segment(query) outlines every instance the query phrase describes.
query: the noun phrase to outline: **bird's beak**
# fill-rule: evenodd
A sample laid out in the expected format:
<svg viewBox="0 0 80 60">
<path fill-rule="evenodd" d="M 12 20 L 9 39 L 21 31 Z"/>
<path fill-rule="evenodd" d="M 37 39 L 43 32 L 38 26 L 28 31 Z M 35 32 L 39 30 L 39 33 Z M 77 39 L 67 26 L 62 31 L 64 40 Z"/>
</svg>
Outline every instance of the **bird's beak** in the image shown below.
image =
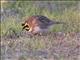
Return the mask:
<svg viewBox="0 0 80 60">
<path fill-rule="evenodd" d="M 22 23 L 22 27 L 23 26 L 26 24 Z"/>
</svg>

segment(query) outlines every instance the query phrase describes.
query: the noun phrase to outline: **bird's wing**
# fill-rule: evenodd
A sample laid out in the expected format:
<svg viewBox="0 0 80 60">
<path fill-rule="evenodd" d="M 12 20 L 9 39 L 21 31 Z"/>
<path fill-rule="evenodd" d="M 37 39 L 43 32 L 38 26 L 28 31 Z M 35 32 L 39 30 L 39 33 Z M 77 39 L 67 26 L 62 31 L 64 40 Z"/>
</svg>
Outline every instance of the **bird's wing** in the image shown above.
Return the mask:
<svg viewBox="0 0 80 60">
<path fill-rule="evenodd" d="M 52 25 L 53 23 L 51 20 L 44 16 L 38 16 L 38 20 L 44 25 Z"/>
</svg>

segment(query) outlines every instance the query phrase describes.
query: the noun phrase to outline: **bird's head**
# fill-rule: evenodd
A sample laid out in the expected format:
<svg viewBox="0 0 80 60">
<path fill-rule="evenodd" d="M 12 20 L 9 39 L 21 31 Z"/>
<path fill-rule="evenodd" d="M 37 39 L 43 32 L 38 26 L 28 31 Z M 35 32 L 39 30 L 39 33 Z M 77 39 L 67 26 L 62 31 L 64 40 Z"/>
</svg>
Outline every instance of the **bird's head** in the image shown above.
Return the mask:
<svg viewBox="0 0 80 60">
<path fill-rule="evenodd" d="M 29 31 L 30 29 L 30 28 L 27 22 L 26 23 L 22 23 L 22 28 L 23 26 L 22 30 L 24 30 Z"/>
</svg>

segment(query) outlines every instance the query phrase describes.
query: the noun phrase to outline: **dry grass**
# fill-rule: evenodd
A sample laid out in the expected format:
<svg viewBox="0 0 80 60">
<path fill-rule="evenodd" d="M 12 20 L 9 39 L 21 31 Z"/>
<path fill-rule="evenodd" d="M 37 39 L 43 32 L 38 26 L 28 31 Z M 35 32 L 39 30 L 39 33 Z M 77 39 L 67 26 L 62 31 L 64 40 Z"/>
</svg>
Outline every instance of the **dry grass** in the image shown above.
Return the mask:
<svg viewBox="0 0 80 60">
<path fill-rule="evenodd" d="M 80 60 L 80 9 L 78 9 L 77 3 L 76 1 L 70 2 L 65 2 L 67 1 L 61 2 L 57 2 L 53 3 L 56 4 L 55 8 L 60 8 L 61 10 L 54 11 L 50 12 L 49 10 L 45 8 L 40 8 L 39 6 L 39 8 L 34 5 L 33 0 L 32 2 L 30 1 L 26 2 L 22 1 L 17 1 L 15 2 L 8 2 L 3 4 L 2 7 L 5 12 L 2 13 L 1 17 L 3 18 L 0 23 L 1 27 L 0 28 L 1 44 L 1 60 Z M 24 17 L 32 16 L 33 15 L 43 15 L 47 17 L 52 20 L 57 21 L 65 22 L 65 24 L 53 25 L 53 27 L 51 29 L 51 33 L 46 34 L 48 35 L 42 36 L 29 36 L 24 32 L 22 32 L 22 28 L 21 24 L 23 21 Z M 45 5 L 44 7 L 46 7 Z M 56 33 L 53 33 L 54 32 Z"/>
<path fill-rule="evenodd" d="M 56 25 L 58 24 L 53 25 L 51 29 L 53 32 L 80 32 L 80 14 L 79 10 L 70 9 L 68 10 L 64 10 L 62 15 L 61 13 L 59 16 L 59 14 L 55 16 L 53 11 L 52 15 L 49 11 L 44 12 L 46 11 L 44 10 L 43 9 L 43 14 L 42 15 L 46 16 L 50 19 L 54 21 L 58 21 L 63 22 L 66 24 L 62 24 Z M 22 18 L 20 22 L 20 19 L 18 22 L 16 18 L 9 16 L 11 17 L 6 18 L 5 20 L 0 23 L 1 27 L 0 30 L 1 32 L 0 33 L 2 36 L 16 34 L 16 35 L 20 33 L 21 33 L 22 29 L 21 22 L 22 24 L 23 20 Z M 35 11 L 34 10 L 34 12 L 35 12 Z"/>
<path fill-rule="evenodd" d="M 1 56 L 2 60 L 7 60 L 5 59 L 10 60 L 79 60 L 80 58 L 79 59 L 80 55 L 80 33 L 63 33 L 60 32 L 56 33 L 49 33 L 45 36 L 35 36 L 31 37 L 26 35 L 20 36 L 17 38 L 11 39 L 13 38 L 8 38 L 6 37 L 1 39 L 1 54 L 2 52 Z"/>
</svg>

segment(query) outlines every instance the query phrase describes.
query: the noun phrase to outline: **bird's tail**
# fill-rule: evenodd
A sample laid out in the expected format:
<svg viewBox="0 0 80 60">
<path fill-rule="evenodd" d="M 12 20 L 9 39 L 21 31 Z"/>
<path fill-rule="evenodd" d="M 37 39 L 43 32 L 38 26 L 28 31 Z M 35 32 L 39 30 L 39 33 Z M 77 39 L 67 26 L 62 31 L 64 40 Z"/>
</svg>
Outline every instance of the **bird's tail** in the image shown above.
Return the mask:
<svg viewBox="0 0 80 60">
<path fill-rule="evenodd" d="M 63 22 L 53 21 L 52 24 L 65 24 L 65 22 Z"/>
</svg>

